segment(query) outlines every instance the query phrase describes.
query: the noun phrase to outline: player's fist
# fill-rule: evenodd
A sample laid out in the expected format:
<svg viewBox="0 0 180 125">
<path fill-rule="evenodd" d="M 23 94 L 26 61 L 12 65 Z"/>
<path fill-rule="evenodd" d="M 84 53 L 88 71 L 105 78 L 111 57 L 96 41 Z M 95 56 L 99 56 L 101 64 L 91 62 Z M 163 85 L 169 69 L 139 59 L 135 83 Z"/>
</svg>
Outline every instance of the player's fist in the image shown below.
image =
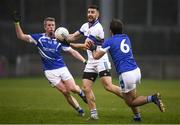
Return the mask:
<svg viewBox="0 0 180 125">
<path fill-rule="evenodd" d="M 97 49 L 97 45 L 96 45 L 91 41 L 87 41 L 85 42 L 86 48 L 87 48 L 91 51 L 95 51 Z"/>
<path fill-rule="evenodd" d="M 16 23 L 20 22 L 21 17 L 18 11 L 13 11 L 12 16 L 13 21 Z"/>
<path fill-rule="evenodd" d="M 94 51 L 97 49 L 97 45 L 93 44 L 92 44 L 89 49 L 89 50 L 93 52 Z"/>
<path fill-rule="evenodd" d="M 86 48 L 89 49 L 90 49 L 91 45 L 93 44 L 90 40 L 86 40 L 85 43 Z"/>
</svg>

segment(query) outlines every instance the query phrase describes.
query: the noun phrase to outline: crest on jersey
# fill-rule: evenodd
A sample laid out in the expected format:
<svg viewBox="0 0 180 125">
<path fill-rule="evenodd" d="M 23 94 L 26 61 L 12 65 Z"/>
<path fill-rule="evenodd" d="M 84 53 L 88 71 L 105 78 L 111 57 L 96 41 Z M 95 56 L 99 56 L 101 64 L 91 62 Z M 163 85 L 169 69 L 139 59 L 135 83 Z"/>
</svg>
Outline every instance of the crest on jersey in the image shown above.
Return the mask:
<svg viewBox="0 0 180 125">
<path fill-rule="evenodd" d="M 90 32 L 92 31 L 88 30 L 88 35 L 92 33 Z"/>
<path fill-rule="evenodd" d="M 98 36 L 96 36 L 94 37 L 98 40 L 100 40 L 102 39 Z"/>
</svg>

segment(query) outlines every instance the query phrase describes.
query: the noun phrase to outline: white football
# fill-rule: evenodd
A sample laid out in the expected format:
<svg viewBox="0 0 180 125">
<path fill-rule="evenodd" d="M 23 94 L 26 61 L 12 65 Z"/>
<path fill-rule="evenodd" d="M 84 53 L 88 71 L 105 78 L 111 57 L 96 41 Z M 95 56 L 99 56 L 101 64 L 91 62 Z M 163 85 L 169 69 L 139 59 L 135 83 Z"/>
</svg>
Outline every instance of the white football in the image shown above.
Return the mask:
<svg viewBox="0 0 180 125">
<path fill-rule="evenodd" d="M 69 31 L 64 27 L 60 27 L 56 29 L 55 32 L 55 37 L 60 40 L 62 41 L 69 35 Z"/>
</svg>

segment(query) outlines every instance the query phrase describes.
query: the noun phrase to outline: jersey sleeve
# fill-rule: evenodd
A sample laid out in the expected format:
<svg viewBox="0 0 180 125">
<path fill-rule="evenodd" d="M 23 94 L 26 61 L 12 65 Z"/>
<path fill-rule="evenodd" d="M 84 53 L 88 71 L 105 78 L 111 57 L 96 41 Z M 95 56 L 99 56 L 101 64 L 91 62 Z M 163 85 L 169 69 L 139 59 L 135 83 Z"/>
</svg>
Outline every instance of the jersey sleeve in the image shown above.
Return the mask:
<svg viewBox="0 0 180 125">
<path fill-rule="evenodd" d="M 29 42 L 34 43 L 36 46 L 39 38 L 39 34 L 30 34 L 29 37 Z"/>
<path fill-rule="evenodd" d="M 65 51 L 70 51 L 68 50 L 73 49 L 69 46 L 62 46 L 62 50 Z"/>
<path fill-rule="evenodd" d="M 86 24 L 83 24 L 79 30 L 78 30 L 80 34 L 82 34 L 84 37 L 84 33 L 86 28 L 85 29 Z"/>
<path fill-rule="evenodd" d="M 107 52 L 110 48 L 110 44 L 108 40 L 107 40 L 101 45 L 103 46 L 99 49 L 102 51 Z"/>
</svg>

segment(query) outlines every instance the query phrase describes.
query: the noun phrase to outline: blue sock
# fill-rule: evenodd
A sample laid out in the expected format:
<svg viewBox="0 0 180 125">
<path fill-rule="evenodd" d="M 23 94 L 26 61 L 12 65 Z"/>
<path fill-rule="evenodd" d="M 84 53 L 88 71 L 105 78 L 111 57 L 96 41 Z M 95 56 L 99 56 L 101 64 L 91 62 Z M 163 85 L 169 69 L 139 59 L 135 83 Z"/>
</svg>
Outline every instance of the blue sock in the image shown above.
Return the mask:
<svg viewBox="0 0 180 125">
<path fill-rule="evenodd" d="M 154 96 L 147 96 L 147 102 L 152 102 L 154 100 L 153 97 Z"/>
<path fill-rule="evenodd" d="M 147 98 L 148 103 L 149 102 L 155 102 L 155 96 L 153 95 L 149 96 Z"/>
<path fill-rule="evenodd" d="M 76 110 L 77 112 L 81 112 L 83 109 L 81 107 L 77 107 Z"/>
<path fill-rule="evenodd" d="M 83 91 L 81 89 L 79 94 L 81 97 L 85 96 Z"/>
<path fill-rule="evenodd" d="M 141 117 L 140 113 L 138 113 L 134 114 L 134 118 L 133 116 L 134 121 L 139 122 L 141 121 Z"/>
<path fill-rule="evenodd" d="M 141 118 L 141 114 L 140 113 L 136 113 L 135 115 L 134 113 L 134 118 Z"/>
</svg>

